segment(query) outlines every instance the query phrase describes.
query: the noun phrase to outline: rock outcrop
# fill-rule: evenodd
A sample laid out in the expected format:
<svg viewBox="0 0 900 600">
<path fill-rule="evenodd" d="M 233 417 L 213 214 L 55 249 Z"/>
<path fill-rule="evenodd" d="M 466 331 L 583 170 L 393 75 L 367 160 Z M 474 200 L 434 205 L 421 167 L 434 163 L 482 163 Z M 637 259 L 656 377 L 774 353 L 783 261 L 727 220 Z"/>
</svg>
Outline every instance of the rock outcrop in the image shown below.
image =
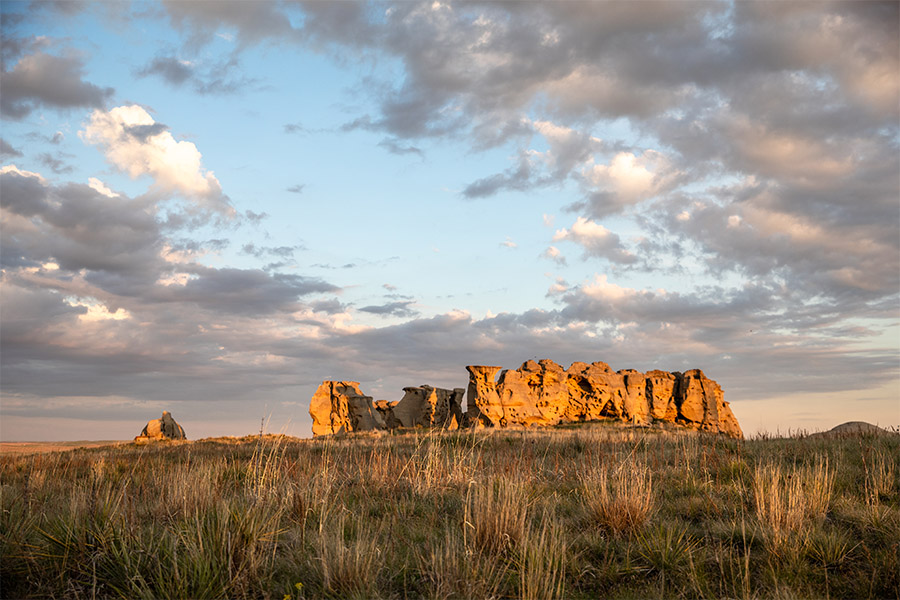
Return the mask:
<svg viewBox="0 0 900 600">
<path fill-rule="evenodd" d="M 449 390 L 426 385 L 403 388 L 404 396 L 400 401 L 373 400 L 360 392 L 357 382 L 324 381 L 312 399 L 310 407 L 314 435 L 369 430 L 422 427 L 427 428 L 545 426 L 585 421 L 614 420 L 639 425 L 649 425 L 655 422 L 669 422 L 691 429 L 742 437 L 742 432 L 718 384 L 698 369 L 682 372 L 651 371 L 644 373 L 630 369 L 614 371 L 604 362 L 575 362 L 567 370 L 551 360 L 528 360 L 517 370 L 504 370 L 497 366 L 468 365 L 467 410 L 462 410 L 463 388 Z"/>
<path fill-rule="evenodd" d="M 312 427 L 314 435 L 330 434 L 334 433 L 385 429 L 384 419 L 370 396 L 366 396 L 360 391 L 358 382 L 348 381 L 323 381 L 311 399 L 310 411 L 313 421 Z"/>
<path fill-rule="evenodd" d="M 168 411 L 164 411 L 160 419 L 155 419 L 148 422 L 139 435 L 134 438 L 134 441 L 139 443 L 143 442 L 167 440 L 184 440 L 186 437 L 183 428 L 174 419 Z"/>
<path fill-rule="evenodd" d="M 451 390 L 426 385 L 403 388 L 405 394 L 400 401 L 374 400 L 361 392 L 357 382 L 339 381 L 325 381 L 319 387 L 311 400 L 310 411 L 313 421 L 313 434 L 318 435 L 346 432 L 418 427 L 456 429 L 463 422 L 462 403 L 465 391 L 462 387 Z"/>
<path fill-rule="evenodd" d="M 853 421 L 844 423 L 824 432 L 811 433 L 808 437 L 819 438 L 817 437 L 834 438 L 861 437 L 863 438 L 877 436 L 896 436 L 900 435 L 900 431 L 896 428 L 886 429 L 867 422 L 857 421 Z"/>
<path fill-rule="evenodd" d="M 492 379 L 498 367 L 469 366 L 468 415 L 480 417 L 484 424 L 502 427 L 513 426 L 553 425 L 562 423 L 611 419 L 642 425 L 663 421 L 671 422 L 693 429 L 718 433 L 740 438 L 742 432 L 718 384 L 696 369 L 684 373 L 659 371 L 644 373 L 629 369 L 614 372 L 606 363 L 573 363 L 567 371 L 551 360 L 527 361 L 516 371 L 502 371 L 497 382 Z"/>
<path fill-rule="evenodd" d="M 461 387 L 450 390 L 423 385 L 416 387 L 403 387 L 405 394 L 403 398 L 392 406 L 392 415 L 402 427 L 436 427 L 445 428 L 449 426 L 454 419 L 457 424 L 462 420 L 462 402 L 465 392 Z"/>
</svg>

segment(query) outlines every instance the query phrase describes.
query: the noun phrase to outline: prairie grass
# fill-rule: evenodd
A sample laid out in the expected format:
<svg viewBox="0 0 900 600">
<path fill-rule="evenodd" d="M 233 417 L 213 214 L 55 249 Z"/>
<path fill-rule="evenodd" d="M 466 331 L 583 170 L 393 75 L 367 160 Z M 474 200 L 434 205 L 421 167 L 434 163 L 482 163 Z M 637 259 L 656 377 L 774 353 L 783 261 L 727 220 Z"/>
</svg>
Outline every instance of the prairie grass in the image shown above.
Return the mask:
<svg viewBox="0 0 900 600">
<path fill-rule="evenodd" d="M 648 521 L 654 508 L 653 497 L 652 473 L 646 466 L 637 461 L 622 461 L 612 469 L 606 464 L 588 469 L 581 478 L 584 501 L 591 521 L 613 534 L 620 535 L 636 532 Z"/>
<path fill-rule="evenodd" d="M 14 598 L 576 598 L 744 598 L 900 598 L 900 495 L 897 484 L 900 436 L 762 438 L 742 441 L 691 433 L 628 429 L 604 423 L 558 429 L 442 432 L 413 431 L 304 440 L 268 435 L 143 446 L 127 445 L 41 454 L 0 456 L 0 596 Z"/>
</svg>

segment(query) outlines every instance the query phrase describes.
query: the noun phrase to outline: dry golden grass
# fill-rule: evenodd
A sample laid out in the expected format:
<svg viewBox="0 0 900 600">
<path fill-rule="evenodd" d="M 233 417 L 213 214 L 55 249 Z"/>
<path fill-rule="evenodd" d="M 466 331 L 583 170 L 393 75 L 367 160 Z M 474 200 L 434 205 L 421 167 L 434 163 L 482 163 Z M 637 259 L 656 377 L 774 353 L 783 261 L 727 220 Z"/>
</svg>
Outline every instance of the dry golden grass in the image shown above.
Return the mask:
<svg viewBox="0 0 900 600">
<path fill-rule="evenodd" d="M 652 473 L 649 468 L 637 461 L 624 461 L 612 467 L 605 463 L 597 467 L 591 467 L 581 476 L 582 492 L 589 517 L 593 522 L 612 534 L 624 535 L 641 529 L 651 516 L 654 509 Z"/>
<path fill-rule="evenodd" d="M 407 432 L 304 440 L 270 436 L 0 456 L 0 579 L 3 597 L 130 598 L 586 598 L 701 597 L 706 598 L 819 597 L 900 597 L 900 495 L 897 488 L 900 438 L 871 436 L 737 441 L 710 436 L 634 430 L 596 425 L 569 429 L 522 431 Z"/>
</svg>

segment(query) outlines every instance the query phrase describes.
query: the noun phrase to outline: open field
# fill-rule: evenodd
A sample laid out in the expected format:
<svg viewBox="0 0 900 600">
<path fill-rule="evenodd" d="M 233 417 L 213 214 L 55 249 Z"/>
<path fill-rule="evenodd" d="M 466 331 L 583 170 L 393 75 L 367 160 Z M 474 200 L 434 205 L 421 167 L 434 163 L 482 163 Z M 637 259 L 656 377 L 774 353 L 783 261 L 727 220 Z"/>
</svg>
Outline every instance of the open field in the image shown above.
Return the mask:
<svg viewBox="0 0 900 600">
<path fill-rule="evenodd" d="M 52 442 L 0 442 L 0 455 L 5 454 L 26 454 L 72 450 L 79 448 L 98 448 L 119 445 L 128 443 L 131 441 L 109 440 L 104 440 L 100 441 L 74 441 Z"/>
<path fill-rule="evenodd" d="M 593 425 L 579 428 L 527 431 L 438 432 L 300 440 L 269 436 L 0 456 L 0 579 L 3 597 L 252 598 L 384 597 L 395 598 L 637 598 L 652 597 L 755 598 L 900 598 L 900 436 L 735 440 L 685 433 L 666 433 Z"/>
</svg>

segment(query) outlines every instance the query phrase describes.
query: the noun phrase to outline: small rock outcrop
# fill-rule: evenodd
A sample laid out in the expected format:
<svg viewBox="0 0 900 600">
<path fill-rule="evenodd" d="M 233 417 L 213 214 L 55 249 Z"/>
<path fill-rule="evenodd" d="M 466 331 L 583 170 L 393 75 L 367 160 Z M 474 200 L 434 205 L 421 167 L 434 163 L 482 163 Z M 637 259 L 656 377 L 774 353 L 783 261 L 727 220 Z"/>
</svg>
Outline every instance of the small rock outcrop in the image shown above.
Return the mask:
<svg viewBox="0 0 900 600">
<path fill-rule="evenodd" d="M 139 435 L 134 438 L 134 441 L 139 443 L 152 441 L 169 440 L 184 440 L 186 437 L 183 428 L 174 419 L 168 411 L 163 411 L 161 418 L 152 420 L 147 423 Z"/>
<path fill-rule="evenodd" d="M 855 437 L 890 436 L 895 436 L 900 435 L 900 431 L 897 428 L 889 429 L 882 428 L 867 422 L 859 421 L 851 421 L 839 425 L 827 431 L 813 433 L 808 437 L 819 437 L 832 438 Z"/>
<path fill-rule="evenodd" d="M 613 420 L 639 425 L 667 422 L 691 429 L 722 434 L 737 438 L 743 437 L 741 429 L 724 397 L 721 387 L 698 369 L 681 372 L 621 370 L 615 372 L 604 362 L 575 362 L 567 370 L 550 359 L 537 361 L 529 360 L 516 370 L 504 370 L 498 366 L 471 365 L 466 367 L 469 374 L 466 412 L 462 410 L 463 388 L 449 390 L 426 385 L 403 388 L 404 396 L 400 401 L 374 400 L 361 393 L 356 382 L 324 381 L 313 397 L 310 406 L 314 435 L 366 430 L 423 427 L 429 428 L 543 426 L 586 421 Z"/>
</svg>

